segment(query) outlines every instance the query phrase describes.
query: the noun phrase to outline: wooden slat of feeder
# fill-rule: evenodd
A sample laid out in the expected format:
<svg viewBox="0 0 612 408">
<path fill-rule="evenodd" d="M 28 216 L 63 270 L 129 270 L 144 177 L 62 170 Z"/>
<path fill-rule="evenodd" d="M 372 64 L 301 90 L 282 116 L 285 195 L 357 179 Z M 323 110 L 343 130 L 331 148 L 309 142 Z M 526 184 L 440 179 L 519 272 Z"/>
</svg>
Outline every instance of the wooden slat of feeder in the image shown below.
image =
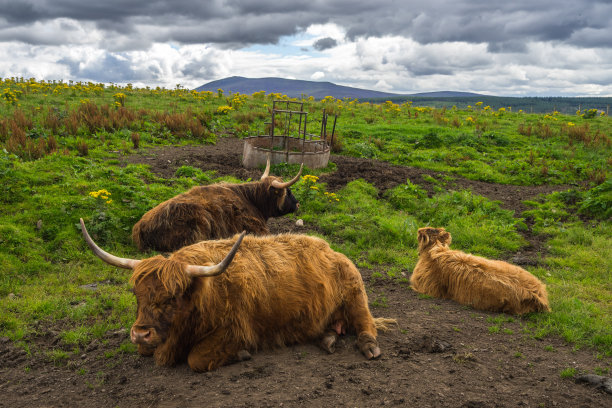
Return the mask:
<svg viewBox="0 0 612 408">
<path fill-rule="evenodd" d="M 274 109 L 275 112 L 282 113 L 291 113 L 300 114 L 304 114 L 304 112 L 302 111 L 285 110 L 281 109 Z"/>
</svg>

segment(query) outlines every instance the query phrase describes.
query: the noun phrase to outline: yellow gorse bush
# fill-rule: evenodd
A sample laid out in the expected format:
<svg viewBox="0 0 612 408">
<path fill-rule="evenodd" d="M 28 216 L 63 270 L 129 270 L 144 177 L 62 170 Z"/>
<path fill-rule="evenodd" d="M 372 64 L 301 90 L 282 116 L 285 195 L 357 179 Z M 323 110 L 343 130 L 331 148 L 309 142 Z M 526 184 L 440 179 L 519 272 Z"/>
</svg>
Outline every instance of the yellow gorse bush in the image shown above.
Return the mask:
<svg viewBox="0 0 612 408">
<path fill-rule="evenodd" d="M 113 97 L 115 101 L 115 105 L 118 106 L 122 107 L 125 106 L 125 102 L 126 96 L 124 93 L 117 93 L 113 95 Z"/>
<path fill-rule="evenodd" d="M 21 96 L 22 92 L 17 90 L 16 91 L 9 88 L 7 88 L 3 90 L 2 96 L 5 100 L 7 104 L 13 105 L 17 103 L 18 98 Z"/>
<path fill-rule="evenodd" d="M 233 107 L 226 105 L 222 105 L 217 108 L 216 112 L 220 114 L 227 114 L 234 109 Z"/>
<path fill-rule="evenodd" d="M 324 192 L 325 197 L 327 198 L 329 202 L 339 202 L 340 200 L 336 194 L 337 193 L 334 193 Z"/>
<path fill-rule="evenodd" d="M 391 101 L 385 101 L 384 105 L 383 103 L 383 108 L 386 112 L 391 113 L 399 113 L 401 112 L 400 107 L 399 105 L 394 103 Z"/>
<path fill-rule="evenodd" d="M 232 106 L 237 110 L 247 101 L 249 96 L 245 94 L 235 93 L 232 98 L 231 103 Z"/>
<path fill-rule="evenodd" d="M 311 175 L 304 175 L 303 177 L 302 175 L 302 180 L 307 183 L 315 183 L 317 182 L 319 178 L 317 176 Z"/>
</svg>

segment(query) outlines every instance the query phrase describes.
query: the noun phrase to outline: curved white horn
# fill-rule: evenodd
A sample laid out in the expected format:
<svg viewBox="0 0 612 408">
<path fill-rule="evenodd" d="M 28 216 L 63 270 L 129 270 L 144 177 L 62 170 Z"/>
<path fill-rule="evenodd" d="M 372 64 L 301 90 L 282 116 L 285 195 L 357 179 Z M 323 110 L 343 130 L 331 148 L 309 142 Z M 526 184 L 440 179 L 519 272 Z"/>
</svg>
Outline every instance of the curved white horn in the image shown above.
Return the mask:
<svg viewBox="0 0 612 408">
<path fill-rule="evenodd" d="M 101 259 L 107 263 L 111 265 L 126 269 L 132 269 L 142 261 L 137 260 L 125 258 L 121 258 L 108 253 L 97 246 L 88 233 L 82 218 L 80 218 L 80 223 L 83 236 L 88 245 L 95 254 Z"/>
<path fill-rule="evenodd" d="M 208 266 L 188 265 L 185 270 L 188 276 L 193 277 L 207 277 L 216 276 L 221 274 L 225 271 L 232 261 L 247 231 L 243 231 L 235 243 L 230 251 L 226 256 L 219 264 Z"/>
<path fill-rule="evenodd" d="M 263 174 L 260 179 L 261 180 L 262 180 L 269 176 L 270 166 L 270 156 L 268 153 L 267 160 L 266 168 Z"/>
<path fill-rule="evenodd" d="M 271 185 L 276 188 L 280 189 L 289 187 L 298 181 L 303 169 L 303 162 L 298 173 L 293 179 L 287 182 L 282 183 L 278 181 L 274 180 Z"/>
</svg>

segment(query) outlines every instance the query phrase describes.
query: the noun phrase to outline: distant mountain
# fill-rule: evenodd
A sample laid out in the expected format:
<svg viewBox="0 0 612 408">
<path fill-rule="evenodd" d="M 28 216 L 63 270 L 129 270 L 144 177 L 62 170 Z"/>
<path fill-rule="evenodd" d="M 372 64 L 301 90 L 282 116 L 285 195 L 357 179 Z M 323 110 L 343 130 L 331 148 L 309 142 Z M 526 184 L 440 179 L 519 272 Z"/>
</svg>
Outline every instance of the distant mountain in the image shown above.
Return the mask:
<svg viewBox="0 0 612 408">
<path fill-rule="evenodd" d="M 210 91 L 215 92 L 220 88 L 227 93 L 234 93 L 251 94 L 262 90 L 268 93 L 280 93 L 292 97 L 299 97 L 303 95 L 312 96 L 317 99 L 321 99 L 327 96 L 332 96 L 339 99 L 347 97 L 360 99 L 396 97 L 401 96 L 400 94 L 389 93 L 350 87 L 337 85 L 330 82 L 322 82 L 299 80 L 295 80 L 271 77 L 267 78 L 249 78 L 234 76 L 219 80 L 213 81 L 196 88 L 197 91 Z"/>
<path fill-rule="evenodd" d="M 219 88 L 228 93 L 251 94 L 262 90 L 268 93 L 280 93 L 292 97 L 299 97 L 303 95 L 312 96 L 317 99 L 321 99 L 327 96 L 332 96 L 339 99 L 343 98 L 372 99 L 406 97 L 425 97 L 442 98 L 475 97 L 482 96 L 479 94 L 467 92 L 443 91 L 411 94 L 405 95 L 337 85 L 333 83 L 301 80 L 296 80 L 272 77 L 262 78 L 248 78 L 237 76 L 230 77 L 210 82 L 195 89 L 199 91 L 209 91 L 216 92 Z"/>
<path fill-rule="evenodd" d="M 470 97 L 480 97 L 485 95 L 474 93 L 468 92 L 446 91 L 439 91 L 435 92 L 430 92 L 411 94 L 406 96 L 419 97 L 447 98 Z"/>
</svg>

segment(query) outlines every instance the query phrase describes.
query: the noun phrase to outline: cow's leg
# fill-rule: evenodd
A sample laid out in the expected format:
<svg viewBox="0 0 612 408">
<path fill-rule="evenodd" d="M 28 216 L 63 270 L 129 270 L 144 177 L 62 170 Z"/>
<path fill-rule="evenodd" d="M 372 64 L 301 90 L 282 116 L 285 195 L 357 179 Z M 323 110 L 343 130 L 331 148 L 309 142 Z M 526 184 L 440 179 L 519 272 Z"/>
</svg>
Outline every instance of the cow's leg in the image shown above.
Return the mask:
<svg viewBox="0 0 612 408">
<path fill-rule="evenodd" d="M 380 357 L 381 353 L 377 340 L 377 331 L 374 320 L 370 312 L 367 301 L 367 296 L 362 288 L 353 292 L 351 296 L 346 299 L 346 304 L 345 308 L 349 324 L 355 328 L 357 335 L 357 344 L 360 350 L 368 360 L 369 359 Z"/>
<path fill-rule="evenodd" d="M 335 345 L 338 338 L 338 335 L 335 330 L 327 330 L 323 335 L 321 338 L 320 343 L 319 343 L 321 348 L 322 348 L 329 353 L 332 354 L 335 352 Z"/>
<path fill-rule="evenodd" d="M 329 328 L 324 332 L 320 339 L 320 346 L 329 353 L 331 354 L 335 352 L 335 345 L 339 336 L 347 333 L 346 332 L 347 324 L 343 308 L 337 310 L 330 318 L 331 324 Z"/>
<path fill-rule="evenodd" d="M 201 372 L 214 370 L 219 367 L 233 361 L 245 360 L 249 357 L 248 352 L 244 354 L 244 348 L 237 344 L 233 343 L 229 343 L 224 338 L 222 331 L 218 330 L 209 335 L 199 343 L 194 346 L 189 353 L 187 360 L 190 367 L 197 372 Z"/>
</svg>

